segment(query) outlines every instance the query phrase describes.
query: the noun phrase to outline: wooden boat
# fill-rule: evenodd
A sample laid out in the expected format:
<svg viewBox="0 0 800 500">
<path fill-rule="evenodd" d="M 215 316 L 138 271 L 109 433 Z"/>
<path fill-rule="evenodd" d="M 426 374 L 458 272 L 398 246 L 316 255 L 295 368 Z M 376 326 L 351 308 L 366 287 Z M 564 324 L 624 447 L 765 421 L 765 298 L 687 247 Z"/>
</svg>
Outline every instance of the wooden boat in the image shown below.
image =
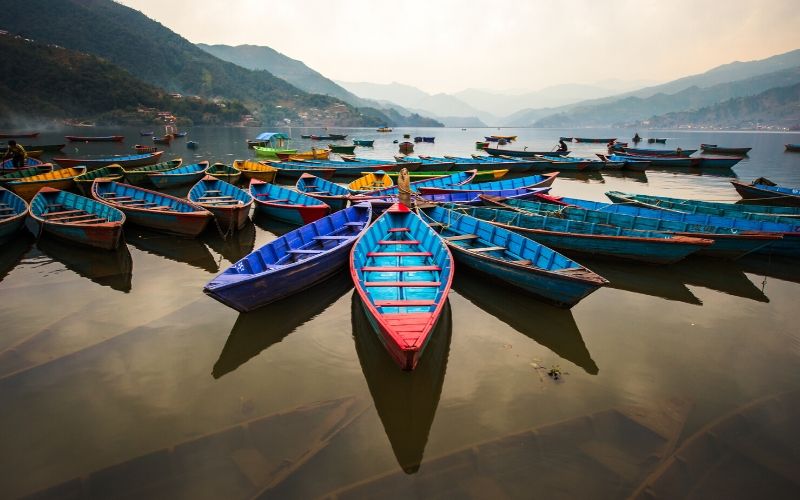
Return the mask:
<svg viewBox="0 0 800 500">
<path fill-rule="evenodd" d="M 665 401 L 655 401 L 645 406 L 624 406 L 606 409 L 556 422 L 526 428 L 507 435 L 469 444 L 460 449 L 438 456 L 426 457 L 423 467 L 413 476 L 397 468 L 370 478 L 359 478 L 354 483 L 316 496 L 341 500 L 372 498 L 432 498 L 437 499 L 487 498 L 506 499 L 536 496 L 546 498 L 582 499 L 591 498 L 627 498 L 675 449 L 692 408 L 688 400 L 672 399 Z M 668 492 L 662 496 L 644 498 L 692 498 L 691 493 L 671 496 Z M 718 492 L 710 492 L 697 498 L 719 498 Z M 757 485 L 748 491 L 761 491 Z M 731 472 L 728 479 L 737 473 Z"/>
<path fill-rule="evenodd" d="M 153 153 L 158 151 L 158 148 L 154 146 L 150 146 L 140 145 L 138 144 L 134 146 L 134 151 L 135 149 L 137 153 Z"/>
<path fill-rule="evenodd" d="M 354 154 L 355 149 L 356 145 L 355 144 L 351 145 L 341 145 L 329 144 L 328 147 L 331 152 L 339 154 Z"/>
<path fill-rule="evenodd" d="M 560 156 L 540 155 L 537 157 L 551 163 L 555 167 L 562 171 L 577 171 L 581 172 L 586 171 L 596 171 L 601 170 L 605 167 L 605 163 L 598 160 L 564 156 Z"/>
<path fill-rule="evenodd" d="M 414 142 L 416 143 L 423 142 L 430 143 L 434 143 L 435 141 L 435 137 L 419 136 L 418 136 L 414 138 Z"/>
<path fill-rule="evenodd" d="M 140 131 L 139 134 L 143 137 L 151 137 L 154 135 L 154 131 Z"/>
<path fill-rule="evenodd" d="M 205 285 L 204 292 L 213 298 L 241 312 L 250 311 L 305 290 L 326 279 L 345 266 L 351 248 L 356 240 L 369 226 L 372 213 L 370 205 L 365 203 L 356 205 L 313 221 L 275 239 L 243 258 Z"/>
<path fill-rule="evenodd" d="M 70 142 L 124 142 L 124 136 L 120 136 L 116 135 L 112 136 L 75 136 L 69 135 L 64 137 Z"/>
<path fill-rule="evenodd" d="M 800 231 L 800 207 L 782 207 L 713 202 L 658 196 L 624 193 L 614 191 L 614 198 L 623 203 L 649 208 L 695 214 L 705 214 L 709 215 L 760 221 L 794 224 L 797 231 Z"/>
<path fill-rule="evenodd" d="M 260 146 L 264 147 L 268 145 L 268 141 L 262 140 L 246 140 L 247 145 L 249 149 L 253 149 L 256 146 Z M 303 136 L 301 137 L 307 138 L 311 137 L 309 136 Z"/>
<path fill-rule="evenodd" d="M 161 137 L 152 137 L 152 140 L 154 144 L 170 145 L 172 140 L 173 140 L 173 136 L 171 134 L 167 134 Z"/>
<path fill-rule="evenodd" d="M 560 138 L 559 136 L 559 141 L 567 142 L 571 142 L 573 141 L 573 137 L 571 137 L 561 136 Z"/>
<path fill-rule="evenodd" d="M 574 137 L 574 141 L 577 143 L 599 143 L 606 144 L 615 142 L 618 138 L 594 138 Z"/>
<path fill-rule="evenodd" d="M 375 130 L 378 132 L 392 132 L 392 128 L 388 127 L 380 127 Z"/>
<path fill-rule="evenodd" d="M 335 176 L 337 171 L 336 168 L 329 167 L 325 167 L 319 164 L 308 162 L 269 162 L 270 165 L 276 168 L 276 178 L 282 182 L 286 183 L 287 181 L 299 179 L 301 175 L 309 173 L 321 178 L 329 180 Z"/>
<path fill-rule="evenodd" d="M 473 209 L 456 212 L 442 207 L 422 208 L 423 219 L 434 228 L 439 228 L 439 234 L 446 243 L 459 263 L 488 275 L 560 307 L 571 307 L 606 283 L 605 279 L 581 265 L 529 238 L 469 215 Z"/>
<path fill-rule="evenodd" d="M 522 210 L 556 212 L 569 219 L 610 225 L 628 229 L 659 231 L 700 238 L 714 240 L 714 244 L 699 251 L 698 254 L 733 260 L 737 259 L 749 253 L 759 251 L 782 241 L 783 233 L 764 231 L 778 227 L 785 228 L 786 226 L 742 220 L 703 216 L 649 209 L 621 204 L 610 204 L 563 197 L 559 198 L 540 195 L 536 196 L 542 203 L 512 200 L 507 203 Z"/>
<path fill-rule="evenodd" d="M 176 159 L 151 165 L 133 168 L 123 168 L 125 171 L 125 178 L 127 183 L 137 185 L 147 183 L 149 174 L 159 172 L 163 172 L 177 168 L 183 163 L 181 158 Z"/>
<path fill-rule="evenodd" d="M 280 160 L 279 154 L 283 154 L 294 155 L 298 153 L 297 149 L 277 148 L 270 147 L 264 146 L 253 146 L 256 156 L 258 156 L 276 160 Z"/>
<path fill-rule="evenodd" d="M 483 196 L 505 199 L 532 199 L 544 191 L 540 189 L 522 189 L 514 189 L 479 191 L 475 192 L 469 191 L 435 194 L 424 194 L 415 196 L 415 201 L 421 204 L 427 202 L 439 204 L 480 205 L 484 204 Z M 394 204 L 400 202 L 399 196 L 395 195 L 381 197 L 369 198 L 369 202 L 373 204 L 373 208 L 377 211 L 388 208 Z"/>
<path fill-rule="evenodd" d="M 701 156 L 700 167 L 705 168 L 730 168 L 734 166 L 740 162 L 742 158 L 738 157 L 724 156 Z"/>
<path fill-rule="evenodd" d="M 184 185 L 194 184 L 206 175 L 205 171 L 209 166 L 209 161 L 204 161 L 194 164 L 183 165 L 170 170 L 148 173 L 147 178 L 151 184 L 160 189 L 168 189 Z"/>
<path fill-rule="evenodd" d="M 752 148 L 748 147 L 735 148 L 733 147 L 722 147 L 715 144 L 701 144 L 700 147 L 703 153 L 710 153 L 723 155 L 746 156 Z"/>
<path fill-rule="evenodd" d="M 11 191 L 0 186 L 0 243 L 3 243 L 14 237 L 24 224 L 29 211 L 28 203 L 22 198 Z"/>
<path fill-rule="evenodd" d="M 748 184 L 737 181 L 731 181 L 734 187 L 743 199 L 750 200 L 756 200 L 760 203 L 788 206 L 800 206 L 800 189 L 779 186 L 768 179 L 762 177 Z"/>
<path fill-rule="evenodd" d="M 352 194 L 358 194 L 373 191 L 384 188 L 391 187 L 394 185 L 393 179 L 383 171 L 379 170 L 374 172 L 369 172 L 353 181 L 348 184 L 348 188 Z"/>
<path fill-rule="evenodd" d="M 92 186 L 92 195 L 94 199 L 117 208 L 125 213 L 129 222 L 160 231 L 190 237 L 195 237 L 201 233 L 212 218 L 212 214 L 206 210 L 186 200 L 131 185 L 103 179 L 96 179 Z"/>
<path fill-rule="evenodd" d="M 473 182 L 481 182 L 500 179 L 504 177 L 509 171 L 508 169 L 500 169 L 496 170 L 486 170 L 478 171 L 473 179 Z M 408 175 L 411 180 L 415 180 L 428 179 L 438 177 L 446 177 L 452 174 L 452 172 L 446 171 L 416 171 L 414 172 L 409 172 Z M 389 176 L 394 180 L 399 176 L 399 172 L 389 172 L 385 174 Z"/>
<path fill-rule="evenodd" d="M 330 133 L 329 136 L 331 140 L 342 140 L 346 139 L 347 135 L 346 134 L 342 135 L 343 134 L 338 134 Z"/>
<path fill-rule="evenodd" d="M 353 141 L 354 145 L 358 146 L 367 147 L 373 147 L 374 145 L 374 140 L 358 139 L 353 139 Z"/>
<path fill-rule="evenodd" d="M 626 156 L 621 156 L 616 154 L 606 155 L 598 153 L 597 155 L 601 160 L 609 163 L 620 164 L 624 169 L 639 170 L 646 170 L 652 163 L 650 159 L 636 159 Z"/>
<path fill-rule="evenodd" d="M 46 163 L 24 168 L 20 170 L 6 171 L 0 169 L 0 185 L 4 185 L 7 181 L 29 177 L 46 173 L 53 171 L 53 164 Z"/>
<path fill-rule="evenodd" d="M 647 142 L 651 144 L 655 143 L 659 143 L 663 144 L 666 143 L 666 139 L 653 138 L 649 138 L 648 137 Z"/>
<path fill-rule="evenodd" d="M 636 156 L 665 156 L 669 157 L 676 156 L 688 157 L 697 152 L 697 149 L 683 149 L 679 148 L 675 149 L 658 149 L 636 148 L 632 148 L 620 146 L 619 147 L 615 145 L 613 150 Z"/>
<path fill-rule="evenodd" d="M 509 169 L 510 172 L 515 173 L 526 172 L 541 166 L 548 168 L 551 164 L 542 160 L 537 160 L 533 158 L 523 158 L 473 155 L 470 157 L 458 157 L 445 155 L 444 157 L 426 157 L 432 160 L 449 160 L 454 162 L 454 166 L 451 170 L 467 170 L 471 169 L 484 170 L 493 170 L 499 168 Z"/>
<path fill-rule="evenodd" d="M 5 133 L 0 133 L 0 139 L 26 138 L 34 138 L 38 136 L 40 132 L 7 132 Z"/>
<path fill-rule="evenodd" d="M 431 228 L 406 206 L 398 203 L 387 210 L 359 237 L 350 255 L 350 271 L 368 319 L 394 361 L 404 370 L 413 370 L 417 365 L 444 308 L 451 285 L 453 273 L 452 256 L 447 247 Z"/>
<path fill-rule="evenodd" d="M 176 131 L 172 133 L 173 138 L 179 138 L 184 137 L 188 135 L 188 132 L 186 131 L 181 132 Z"/>
<path fill-rule="evenodd" d="M 66 477 L 67 481 L 34 493 L 37 498 L 83 498 L 89 491 L 110 498 L 174 498 L 178 497 L 195 498 L 223 496 L 232 499 L 275 497 L 275 490 L 327 448 L 334 439 L 365 411 L 365 405 L 352 396 L 335 400 L 318 402 L 301 407 L 251 417 L 239 416 L 235 423 L 206 434 L 195 433 L 190 436 L 166 436 L 168 445 L 159 449 L 147 447 L 142 454 L 76 477 Z"/>
<path fill-rule="evenodd" d="M 483 149 L 487 154 L 495 156 L 503 156 L 525 158 L 533 158 L 542 155 L 566 156 L 570 151 L 548 151 L 518 150 L 495 148 L 488 147 Z"/>
<path fill-rule="evenodd" d="M 262 213 L 271 218 L 292 224 L 301 225 L 308 224 L 325 216 L 330 212 L 330 208 L 326 203 L 299 192 L 255 179 L 251 179 L 249 190 L 256 203 L 256 212 Z"/>
<path fill-rule="evenodd" d="M 416 473 L 420 468 L 440 398 L 445 377 L 452 335 L 452 313 L 449 301 L 445 303 L 440 319 L 431 335 L 425 354 L 414 371 L 410 373 L 399 370 L 371 326 L 358 294 L 352 292 L 350 301 L 352 334 L 359 362 L 377 413 L 397 462 L 406 474 Z"/>
<path fill-rule="evenodd" d="M 126 218 L 124 213 L 115 208 L 88 198 L 50 187 L 43 187 L 31 201 L 30 210 L 31 231 L 36 235 L 47 234 L 78 244 L 109 250 L 118 249 L 123 233 L 122 229 Z"/>
<path fill-rule="evenodd" d="M 696 168 L 702 166 L 703 161 L 702 157 L 673 156 L 659 155 L 637 155 L 624 152 L 617 152 L 615 156 L 625 158 L 636 162 L 649 161 L 649 166 L 672 167 L 692 167 Z M 626 164 L 625 165 L 626 168 L 634 169 L 642 165 L 637 163 Z"/>
<path fill-rule="evenodd" d="M 444 187 L 458 185 L 468 183 L 475 177 L 477 171 L 472 171 L 458 172 L 444 177 L 427 179 L 410 182 L 410 188 L 412 192 L 419 192 L 422 187 Z M 359 196 L 363 197 L 381 197 L 399 195 L 399 188 L 396 186 L 379 189 Z M 359 199 L 358 195 L 351 199 Z"/>
<path fill-rule="evenodd" d="M 475 148 L 478 149 L 484 149 L 488 147 L 489 147 L 490 142 L 488 141 L 476 141 L 475 144 Z"/>
<path fill-rule="evenodd" d="M 414 151 L 414 144 L 410 142 L 407 141 L 401 142 L 398 147 L 398 151 L 404 154 L 408 154 Z"/>
<path fill-rule="evenodd" d="M 8 173 L 16 171 L 21 169 L 15 168 L 13 165 L 13 159 L 9 158 L 0 162 L 0 173 Z M 43 162 L 35 158 L 29 157 L 25 159 L 23 169 L 38 166 L 43 164 Z"/>
<path fill-rule="evenodd" d="M 510 135 L 512 136 L 504 135 L 492 135 L 491 138 L 499 140 L 505 140 L 509 142 L 514 141 L 516 140 L 518 136 L 516 135 Z"/>
<path fill-rule="evenodd" d="M 110 165 L 92 171 L 88 171 L 75 177 L 74 180 L 76 185 L 84 196 L 91 196 L 91 187 L 95 179 L 102 178 L 119 182 L 124 182 L 126 173 L 124 169 L 118 165 Z"/>
<path fill-rule="evenodd" d="M 631 230 L 594 223 L 560 218 L 551 211 L 542 211 L 522 209 L 518 211 L 501 199 L 491 197 L 492 204 L 512 210 L 501 210 L 479 207 L 460 210 L 459 213 L 463 213 L 525 236 L 547 247 L 561 251 L 659 264 L 669 264 L 677 262 L 692 254 L 713 244 L 713 240 L 678 235 L 657 231 Z M 490 200 L 488 195 L 481 195 L 481 199 Z"/>
<path fill-rule="evenodd" d="M 70 168 L 61 169 L 46 173 L 13 180 L 6 182 L 5 186 L 27 201 L 30 201 L 41 188 L 48 187 L 66 190 L 75 186 L 74 178 L 86 172 L 86 167 L 74 167 Z"/>
<path fill-rule="evenodd" d="M 757 399 L 736 409 L 707 424 L 683 441 L 679 447 L 650 474 L 628 498 L 636 500 L 676 498 L 746 498 L 763 494 L 770 498 L 795 498 L 800 488 L 800 482 L 796 473 L 798 433 L 796 423 L 800 415 L 800 391 L 794 390 Z"/>
<path fill-rule="evenodd" d="M 138 154 L 132 155 L 103 157 L 99 158 L 53 158 L 52 161 L 64 168 L 78 166 L 84 166 L 89 170 L 113 164 L 117 164 L 127 169 L 154 164 L 158 162 L 164 151 L 158 151 L 153 153 Z"/>
<path fill-rule="evenodd" d="M 308 137 L 312 140 L 332 140 L 333 138 L 329 135 L 311 135 Z"/>
<path fill-rule="evenodd" d="M 241 170 L 234 166 L 227 165 L 220 163 L 214 163 L 206 169 L 206 174 L 231 184 L 236 184 L 242 175 Z"/>
<path fill-rule="evenodd" d="M 40 159 L 44 151 L 40 150 L 26 150 L 27 156 L 27 157 L 31 158 Z"/>
<path fill-rule="evenodd" d="M 299 152 L 293 154 L 289 153 L 277 153 L 278 158 L 282 161 L 320 160 L 326 160 L 329 158 L 330 150 L 326 149 L 312 149 L 311 151 Z"/>
<path fill-rule="evenodd" d="M 427 156 L 423 156 L 413 157 L 405 155 L 398 155 L 394 157 L 398 164 L 415 163 L 421 164 L 420 168 L 437 171 L 447 171 L 452 169 L 455 165 L 455 161 L 447 159 L 434 158 Z"/>
<path fill-rule="evenodd" d="M 23 145 L 23 148 L 28 152 L 32 151 L 53 152 L 61 151 L 65 146 L 65 144 L 46 144 L 44 145 Z M 7 146 L 3 145 L 4 146 L 0 146 L 0 153 L 5 153 L 7 150 Z"/>
<path fill-rule="evenodd" d="M 788 152 L 800 152 L 800 144 L 786 144 L 784 149 Z"/>
<path fill-rule="evenodd" d="M 518 189 L 522 188 L 527 189 L 546 188 L 552 185 L 559 173 L 555 172 L 542 175 L 535 175 L 511 179 L 507 179 L 478 183 L 463 183 L 456 185 L 441 186 L 425 185 L 418 188 L 421 193 L 428 194 L 458 192 L 478 192 L 492 190 Z"/>
<path fill-rule="evenodd" d="M 257 179 L 266 182 L 274 182 L 278 169 L 266 163 L 250 160 L 234 160 L 233 167 L 239 170 L 245 178 L 252 179 Z"/>
<path fill-rule="evenodd" d="M 315 176 L 311 174 L 306 173 L 301 175 L 296 184 L 295 189 L 300 192 L 317 199 L 329 205 L 331 212 L 335 212 L 345 208 L 351 193 L 350 190 L 340 185 Z"/>
<path fill-rule="evenodd" d="M 197 149 L 199 145 L 196 141 L 191 141 L 191 140 L 186 142 L 186 147 L 189 149 Z"/>
<path fill-rule="evenodd" d="M 249 219 L 250 210 L 253 204 L 253 197 L 247 192 L 231 184 L 207 174 L 191 188 L 187 196 L 190 201 L 212 213 L 219 224 L 221 233 L 226 234 L 233 230 L 241 230 Z"/>
</svg>

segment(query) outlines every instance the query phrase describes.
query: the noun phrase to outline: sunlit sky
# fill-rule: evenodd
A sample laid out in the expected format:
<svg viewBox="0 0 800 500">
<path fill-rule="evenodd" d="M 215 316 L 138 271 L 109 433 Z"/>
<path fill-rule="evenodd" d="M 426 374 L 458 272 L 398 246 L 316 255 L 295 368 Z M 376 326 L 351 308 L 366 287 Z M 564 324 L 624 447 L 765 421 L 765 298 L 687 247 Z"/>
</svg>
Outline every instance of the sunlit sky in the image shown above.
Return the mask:
<svg viewBox="0 0 800 500">
<path fill-rule="evenodd" d="M 339 0 L 335 1 L 313 0 L 119 0 L 123 4 L 141 11 L 194 43 L 265 45 L 303 62 L 331 79 L 380 83 L 401 82 L 432 92 L 456 92 L 465 88 L 533 90 L 560 83 L 594 83 L 608 79 L 664 81 L 705 71 L 723 63 L 764 58 L 800 47 L 800 0 L 572 0 L 568 1 L 510 0 L 495 2 L 464 0 Z"/>
</svg>

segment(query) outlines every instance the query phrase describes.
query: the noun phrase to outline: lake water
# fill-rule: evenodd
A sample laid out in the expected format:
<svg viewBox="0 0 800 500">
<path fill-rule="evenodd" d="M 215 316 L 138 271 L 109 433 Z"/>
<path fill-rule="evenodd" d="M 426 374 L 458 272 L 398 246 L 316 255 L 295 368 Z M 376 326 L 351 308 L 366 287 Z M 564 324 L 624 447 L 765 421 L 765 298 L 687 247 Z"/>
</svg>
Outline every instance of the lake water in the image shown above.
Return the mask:
<svg viewBox="0 0 800 500">
<path fill-rule="evenodd" d="M 612 282 L 569 310 L 557 309 L 458 267 L 446 314 L 416 373 L 400 372 L 382 349 L 364 317 L 346 272 L 309 291 L 250 314 L 239 314 L 202 294 L 202 285 L 245 254 L 291 228 L 258 219 L 230 242 L 210 230 L 198 240 L 185 240 L 133 228 L 126 229 L 126 246 L 116 253 L 93 252 L 53 240 L 21 237 L 0 247 L 0 498 L 43 492 L 58 499 L 79 491 L 83 497 L 167 498 L 334 497 L 624 497 L 634 492 L 677 448 L 696 442 L 695 434 L 753 400 L 800 389 L 800 332 L 794 319 L 800 293 L 798 262 L 764 258 L 731 262 L 694 258 L 668 267 L 577 259 Z M 784 153 L 783 143 L 800 142 L 797 133 L 639 132 L 669 138 L 665 147 L 697 148 L 700 143 L 754 147 L 749 157 L 731 170 L 700 175 L 662 171 L 559 176 L 552 193 L 599 200 L 610 190 L 729 201 L 739 198 L 729 181 L 764 176 L 780 184 L 800 186 L 800 154 Z M 349 138 L 376 139 L 375 148 L 358 148 L 360 157 L 391 158 L 403 133 L 437 136 L 434 144 L 416 144 L 416 153 L 467 155 L 486 134 L 520 135 L 513 148 L 552 149 L 560 135 L 631 138 L 633 130 L 397 129 L 391 133 L 345 128 Z M 761 482 L 707 484 L 707 491 L 726 497 L 760 495 L 797 497 L 800 441 L 796 429 L 787 435 L 753 441 L 756 452 L 738 455 L 736 479 L 755 473 Z M 244 142 L 263 130 L 239 128 L 192 128 L 187 138 L 199 142 L 199 150 L 186 150 L 184 138 L 166 148 L 165 158 L 230 162 L 251 155 Z M 65 134 L 126 134 L 125 144 L 66 144 L 67 155 L 127 153 L 140 138 L 136 129 L 97 129 L 44 132 L 35 144 L 61 143 Z M 689 453 L 688 464 L 719 465 L 730 449 L 716 445 L 704 461 Z M 744 426 L 756 436 L 776 416 L 764 410 Z M 603 152 L 603 145 L 571 144 L 575 157 Z M 304 151 L 312 142 L 300 139 L 292 144 Z M 324 131 L 293 129 L 292 136 Z M 771 456 L 782 445 L 789 455 Z M 562 374 L 557 380 L 547 375 L 554 368 Z M 525 445 L 535 435 L 535 453 Z"/>
</svg>

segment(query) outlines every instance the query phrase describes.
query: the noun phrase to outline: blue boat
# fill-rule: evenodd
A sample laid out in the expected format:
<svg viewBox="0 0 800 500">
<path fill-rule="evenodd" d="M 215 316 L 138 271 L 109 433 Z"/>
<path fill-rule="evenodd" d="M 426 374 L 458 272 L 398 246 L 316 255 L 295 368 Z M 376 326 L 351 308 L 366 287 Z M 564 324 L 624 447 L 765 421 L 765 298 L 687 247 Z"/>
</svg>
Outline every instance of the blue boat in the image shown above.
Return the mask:
<svg viewBox="0 0 800 500">
<path fill-rule="evenodd" d="M 531 201 L 509 200 L 507 204 L 521 210 L 536 213 L 557 213 L 567 219 L 611 225 L 627 229 L 667 232 L 681 235 L 714 240 L 712 245 L 699 251 L 700 254 L 729 259 L 736 259 L 781 240 L 781 234 L 745 231 L 736 228 L 713 225 L 712 221 L 705 221 L 697 216 L 646 209 L 624 205 L 608 204 L 570 198 L 554 198 L 538 195 L 541 202 Z M 689 219 L 684 221 L 664 215 L 684 216 Z"/>
<path fill-rule="evenodd" d="M 205 172 L 209 165 L 209 161 L 204 161 L 194 164 L 183 165 L 176 168 L 160 172 L 153 172 L 146 175 L 151 184 L 160 189 L 168 189 L 180 186 L 196 183 L 206 175 Z"/>
<path fill-rule="evenodd" d="M 451 170 L 455 167 L 455 162 L 451 160 L 426 157 L 396 156 L 397 164 L 416 163 L 422 164 L 418 169 L 429 171 L 434 171 L 443 172 Z"/>
<path fill-rule="evenodd" d="M 4 243 L 13 237 L 24 224 L 29 211 L 29 207 L 26 201 L 14 193 L 0 186 L 0 243 Z"/>
<path fill-rule="evenodd" d="M 601 170 L 605 167 L 605 163 L 599 160 L 575 157 L 563 156 L 539 155 L 539 158 L 549 162 L 560 170 L 566 170 L 583 172 L 590 171 L 597 171 Z"/>
<path fill-rule="evenodd" d="M 48 234 L 70 242 L 107 250 L 118 249 L 123 233 L 123 225 L 126 219 L 123 212 L 115 208 L 92 199 L 54 188 L 44 187 L 31 200 L 29 226 L 34 235 Z"/>
<path fill-rule="evenodd" d="M 502 169 L 507 169 L 511 172 L 516 173 L 531 171 L 533 165 L 547 162 L 538 162 L 521 159 L 517 160 L 499 158 L 487 156 L 483 157 L 463 157 L 445 156 L 441 157 L 425 156 L 419 156 L 423 159 L 428 159 L 432 161 L 453 162 L 452 170 L 468 170 L 475 169 L 479 171 Z"/>
<path fill-rule="evenodd" d="M 478 155 L 472 154 L 472 158 L 482 162 L 488 162 L 504 164 L 519 164 L 521 169 L 526 165 L 528 171 L 537 171 L 551 168 L 550 162 L 535 157 L 529 157 L 525 158 L 521 157 L 494 156 Z M 497 168 L 496 166 L 491 168 Z M 524 169 L 520 171 L 525 171 Z"/>
<path fill-rule="evenodd" d="M 103 179 L 96 179 L 91 187 L 92 197 L 96 200 L 116 208 L 123 212 L 130 223 L 181 236 L 196 237 L 203 231 L 212 218 L 211 213 L 187 200 L 126 184 Z"/>
<path fill-rule="evenodd" d="M 0 173 L 5 173 L 12 172 L 19 169 L 14 168 L 13 163 L 13 159 L 9 158 L 0 162 Z M 31 157 L 27 157 L 24 161 L 23 169 L 31 167 L 35 167 L 44 163 L 39 160 Z"/>
<path fill-rule="evenodd" d="M 288 223 L 302 226 L 315 221 L 329 214 L 331 208 L 325 203 L 302 193 L 256 179 L 252 179 L 249 188 L 250 192 L 256 203 L 256 213 L 262 213 L 268 217 Z"/>
<path fill-rule="evenodd" d="M 730 168 L 734 166 L 741 161 L 742 158 L 719 156 L 703 156 L 699 158 L 702 160 L 700 166 L 703 168 Z"/>
<path fill-rule="evenodd" d="M 467 171 L 455 173 L 445 177 L 439 177 L 410 182 L 410 188 L 412 192 L 420 192 L 421 188 L 426 187 L 443 187 L 463 184 L 468 183 L 474 178 L 477 173 L 476 169 L 471 171 Z M 399 188 L 396 186 L 376 190 L 360 195 L 351 196 L 352 200 L 366 199 L 379 197 L 394 196 L 399 194 Z"/>
<path fill-rule="evenodd" d="M 369 204 L 358 204 L 324 217 L 285 234 L 250 253 L 205 285 L 204 292 L 215 299 L 241 312 L 250 311 L 307 289 L 326 279 L 346 265 L 350 250 L 358 237 L 367 229 L 373 213 Z"/>
<path fill-rule="evenodd" d="M 688 157 L 698 151 L 697 149 L 659 149 L 637 148 L 632 148 L 616 145 L 612 148 L 617 151 L 623 151 L 634 155 L 655 156 L 679 156 Z"/>
<path fill-rule="evenodd" d="M 199 145 L 196 141 L 191 141 L 191 140 L 186 142 L 186 147 L 189 149 L 197 149 Z"/>
<path fill-rule="evenodd" d="M 195 184 L 187 195 L 189 200 L 212 213 L 219 224 L 220 231 L 225 234 L 234 229 L 242 229 L 248 221 L 250 210 L 254 201 L 252 196 L 247 192 L 227 182 L 217 179 L 211 175 L 207 175 Z"/>
<path fill-rule="evenodd" d="M 445 305 L 453 277 L 452 257 L 447 247 L 434 231 L 403 204 L 396 204 L 383 213 L 357 241 L 351 253 L 349 269 L 369 321 L 394 361 L 404 370 L 414 370 Z"/>
<path fill-rule="evenodd" d="M 423 220 L 439 230 L 439 234 L 459 263 L 474 269 L 561 307 L 571 307 L 600 287 L 608 283 L 605 279 L 574 261 L 529 238 L 465 214 L 439 207 L 421 209 Z"/>
<path fill-rule="evenodd" d="M 538 188 L 532 189 L 520 188 L 503 190 L 474 192 L 470 191 L 436 194 L 430 194 L 418 195 L 417 201 L 444 204 L 475 205 L 480 205 L 484 204 L 483 196 L 489 196 L 494 198 L 507 199 L 531 199 L 540 194 L 548 192 L 549 188 Z M 381 208 L 385 209 L 396 203 L 400 202 L 399 197 L 395 195 L 381 198 L 373 198 L 368 201 L 373 204 L 373 208 Z"/>
<path fill-rule="evenodd" d="M 358 139 L 353 139 L 353 141 L 354 145 L 358 146 L 367 147 L 373 147 L 374 143 L 374 140 Z"/>
<path fill-rule="evenodd" d="M 743 199 L 752 200 L 758 200 L 760 203 L 787 206 L 800 206 L 800 189 L 780 186 L 773 182 L 767 179 L 762 177 L 748 184 L 737 181 L 731 181 L 734 187 Z"/>
<path fill-rule="evenodd" d="M 596 256 L 632 260 L 657 264 L 669 264 L 677 262 L 692 254 L 713 244 L 713 240 L 682 236 L 658 231 L 632 230 L 595 223 L 561 218 L 551 212 L 516 212 L 512 210 L 500 210 L 492 208 L 477 207 L 460 209 L 458 213 L 463 213 L 525 236 L 543 245 L 560 251 L 581 253 Z M 501 206 L 508 206 L 506 200 L 494 202 Z"/>
<path fill-rule="evenodd" d="M 621 165 L 622 168 L 634 170 L 645 170 L 653 163 L 648 159 L 637 159 L 627 156 L 622 156 L 615 154 L 609 155 L 605 155 L 598 153 L 597 156 L 602 160 L 611 163 Z"/>
<path fill-rule="evenodd" d="M 457 185 L 447 185 L 443 186 L 431 185 L 422 186 L 417 189 L 423 194 L 436 194 L 469 191 L 473 192 L 494 191 L 513 189 L 529 189 L 550 187 L 558 175 L 558 171 L 542 175 L 535 175 L 511 179 L 504 179 L 493 181 L 478 183 L 465 183 Z"/>
<path fill-rule="evenodd" d="M 332 212 L 344 209 L 347 205 L 350 194 L 350 190 L 340 185 L 315 176 L 311 174 L 303 174 L 298 180 L 295 187 L 297 191 L 304 193 L 312 197 L 322 201 L 330 206 Z"/>
<path fill-rule="evenodd" d="M 702 201 L 649 195 L 633 194 L 614 191 L 612 196 L 620 202 L 652 209 L 672 211 L 693 214 L 703 214 L 758 221 L 790 224 L 794 226 L 794 231 L 800 231 L 800 207 L 788 207 L 766 206 Z"/>
</svg>

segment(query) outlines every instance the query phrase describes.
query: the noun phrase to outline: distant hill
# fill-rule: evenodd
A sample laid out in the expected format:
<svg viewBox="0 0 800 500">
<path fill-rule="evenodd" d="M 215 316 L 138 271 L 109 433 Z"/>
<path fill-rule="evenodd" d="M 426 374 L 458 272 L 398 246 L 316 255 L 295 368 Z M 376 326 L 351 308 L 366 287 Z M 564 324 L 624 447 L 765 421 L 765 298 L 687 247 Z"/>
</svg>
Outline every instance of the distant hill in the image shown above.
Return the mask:
<svg viewBox="0 0 800 500">
<path fill-rule="evenodd" d="M 540 108 L 560 106 L 570 104 L 588 99 L 606 97 L 620 92 L 612 88 L 605 88 L 594 85 L 570 84 L 564 84 L 547 87 L 537 91 L 521 93 L 500 93 L 474 89 L 467 89 L 453 94 L 453 96 L 473 107 L 496 116 L 507 116 L 525 108 Z"/>
<path fill-rule="evenodd" d="M 256 108 L 261 119 L 266 124 L 311 125 L 372 126 L 387 122 L 389 118 L 379 112 L 364 113 L 334 97 L 307 93 L 265 71 L 252 71 L 215 57 L 137 11 L 109 0 L 27 0 L 23 2 L 5 2 L 0 12 L 0 27 L 42 42 L 96 55 L 122 67 L 143 80 L 172 92 L 210 98 L 217 97 L 240 100 L 251 108 Z"/>
<path fill-rule="evenodd" d="M 137 113 L 139 107 L 169 111 L 181 118 L 187 118 L 196 123 L 236 123 L 249 111 L 239 102 L 214 103 L 199 99 L 175 99 L 162 90 L 143 82 L 126 71 L 94 56 L 50 45 L 45 45 L 13 36 L 0 36 L 0 125 L 13 126 L 31 120 L 54 118 L 87 119 L 101 123 L 146 123 L 156 117 L 156 112 Z"/>
<path fill-rule="evenodd" d="M 800 130 L 800 82 L 792 86 L 773 88 L 754 96 L 739 97 L 693 111 L 676 112 L 650 118 L 639 125 L 654 128 L 668 128 L 703 127 L 745 129 L 751 129 L 767 127 L 783 127 Z"/>
</svg>

